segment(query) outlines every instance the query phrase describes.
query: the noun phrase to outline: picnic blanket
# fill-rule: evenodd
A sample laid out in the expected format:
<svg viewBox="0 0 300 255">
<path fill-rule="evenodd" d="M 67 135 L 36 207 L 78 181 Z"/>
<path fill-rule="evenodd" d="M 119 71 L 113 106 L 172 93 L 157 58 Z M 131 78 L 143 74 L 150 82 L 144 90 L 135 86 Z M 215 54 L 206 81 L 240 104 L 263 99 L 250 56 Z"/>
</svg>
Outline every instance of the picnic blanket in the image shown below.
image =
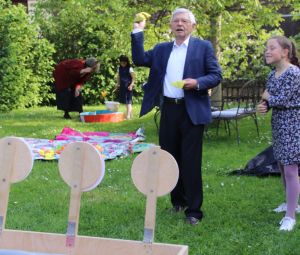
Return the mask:
<svg viewBox="0 0 300 255">
<path fill-rule="evenodd" d="M 69 127 L 65 127 L 60 134 L 59 134 L 52 140 L 47 139 L 27 138 L 23 138 L 29 145 L 33 153 L 34 159 L 47 160 L 55 160 L 59 159 L 60 154 L 69 143 L 77 141 L 84 141 L 89 143 L 93 145 L 100 153 L 104 160 L 111 159 L 121 156 L 126 156 L 133 153 L 137 152 L 141 152 L 150 147 L 154 145 L 154 144 L 147 143 L 143 142 L 145 139 L 144 129 L 140 128 L 136 132 L 122 133 L 98 132 L 83 132 L 77 131 Z"/>
</svg>

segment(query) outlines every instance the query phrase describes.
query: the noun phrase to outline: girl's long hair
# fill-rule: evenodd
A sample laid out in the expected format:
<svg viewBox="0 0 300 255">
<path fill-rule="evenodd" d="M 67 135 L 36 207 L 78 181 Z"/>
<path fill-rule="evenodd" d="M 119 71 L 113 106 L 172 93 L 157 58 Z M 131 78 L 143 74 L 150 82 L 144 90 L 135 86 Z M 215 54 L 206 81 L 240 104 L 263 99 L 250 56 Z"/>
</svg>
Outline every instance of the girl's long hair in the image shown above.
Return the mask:
<svg viewBox="0 0 300 255">
<path fill-rule="evenodd" d="M 124 55 L 122 55 L 119 57 L 119 61 L 122 62 L 126 62 L 127 63 L 127 67 L 131 67 L 131 65 L 128 57 Z"/>
<path fill-rule="evenodd" d="M 298 55 L 296 46 L 294 42 L 290 41 L 287 37 L 283 36 L 273 36 L 269 39 L 275 39 L 283 49 L 288 49 L 289 53 L 288 52 L 288 57 L 290 61 L 290 63 L 300 68 L 300 64 Z"/>
</svg>

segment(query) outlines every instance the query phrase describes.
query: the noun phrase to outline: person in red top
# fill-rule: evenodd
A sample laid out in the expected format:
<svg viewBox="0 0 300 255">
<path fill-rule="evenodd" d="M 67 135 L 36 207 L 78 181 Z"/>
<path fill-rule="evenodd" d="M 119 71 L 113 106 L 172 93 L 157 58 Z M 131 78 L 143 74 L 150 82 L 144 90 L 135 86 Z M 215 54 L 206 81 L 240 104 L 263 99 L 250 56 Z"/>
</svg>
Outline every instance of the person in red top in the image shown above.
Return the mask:
<svg viewBox="0 0 300 255">
<path fill-rule="evenodd" d="M 84 83 L 90 78 L 93 73 L 99 69 L 100 65 L 99 61 L 95 58 L 87 58 L 86 60 L 80 59 L 67 59 L 62 61 L 56 65 L 53 74 L 55 86 L 56 96 L 57 110 L 64 110 L 64 119 L 71 119 L 69 112 L 75 111 L 80 113 L 84 110 L 82 109 L 83 103 L 83 98 L 81 94 L 81 89 Z"/>
</svg>

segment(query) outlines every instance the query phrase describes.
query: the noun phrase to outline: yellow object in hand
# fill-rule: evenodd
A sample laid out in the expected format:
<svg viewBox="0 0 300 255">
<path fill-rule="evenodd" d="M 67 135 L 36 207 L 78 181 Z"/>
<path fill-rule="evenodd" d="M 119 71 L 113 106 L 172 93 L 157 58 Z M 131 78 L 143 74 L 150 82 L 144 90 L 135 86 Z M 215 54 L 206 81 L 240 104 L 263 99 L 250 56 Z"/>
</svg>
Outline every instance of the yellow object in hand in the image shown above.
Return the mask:
<svg viewBox="0 0 300 255">
<path fill-rule="evenodd" d="M 184 85 L 184 81 L 182 80 L 178 81 L 176 81 L 171 83 L 171 85 L 177 88 L 181 88 L 182 89 Z"/>
<path fill-rule="evenodd" d="M 135 16 L 134 22 L 137 23 L 138 23 L 145 20 L 149 19 L 151 16 L 149 13 L 145 12 L 139 12 L 141 13 L 137 13 Z"/>
</svg>

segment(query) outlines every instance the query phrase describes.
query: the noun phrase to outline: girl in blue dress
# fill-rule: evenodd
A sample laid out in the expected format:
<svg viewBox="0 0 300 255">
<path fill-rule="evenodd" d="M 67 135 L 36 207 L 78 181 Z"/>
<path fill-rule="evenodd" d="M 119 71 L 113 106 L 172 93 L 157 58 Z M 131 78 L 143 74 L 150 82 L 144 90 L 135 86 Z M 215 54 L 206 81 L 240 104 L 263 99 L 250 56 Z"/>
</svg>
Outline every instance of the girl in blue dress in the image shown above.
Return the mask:
<svg viewBox="0 0 300 255">
<path fill-rule="evenodd" d="M 279 230 L 286 231 L 291 231 L 296 224 L 295 213 L 298 203 L 299 194 L 300 190 L 298 172 L 298 166 L 300 162 L 300 76 L 299 61 L 296 55 L 296 51 L 294 46 L 285 36 L 274 36 L 268 40 L 265 53 L 265 59 L 267 64 L 272 64 L 275 68 L 269 75 L 266 88 L 262 96 L 262 101 L 258 106 L 259 113 L 266 113 L 270 107 L 272 110 L 272 138 L 274 154 L 275 159 L 277 160 L 282 171 L 283 182 L 285 187 L 286 199 L 286 214 L 280 222 L 280 226 Z"/>
<path fill-rule="evenodd" d="M 119 56 L 120 65 L 118 69 L 117 82 L 117 89 L 119 89 L 119 102 L 123 104 L 126 104 L 126 119 L 128 119 L 132 118 L 132 96 L 135 77 L 133 69 L 130 64 L 130 62 L 127 56 L 123 55 Z"/>
</svg>

